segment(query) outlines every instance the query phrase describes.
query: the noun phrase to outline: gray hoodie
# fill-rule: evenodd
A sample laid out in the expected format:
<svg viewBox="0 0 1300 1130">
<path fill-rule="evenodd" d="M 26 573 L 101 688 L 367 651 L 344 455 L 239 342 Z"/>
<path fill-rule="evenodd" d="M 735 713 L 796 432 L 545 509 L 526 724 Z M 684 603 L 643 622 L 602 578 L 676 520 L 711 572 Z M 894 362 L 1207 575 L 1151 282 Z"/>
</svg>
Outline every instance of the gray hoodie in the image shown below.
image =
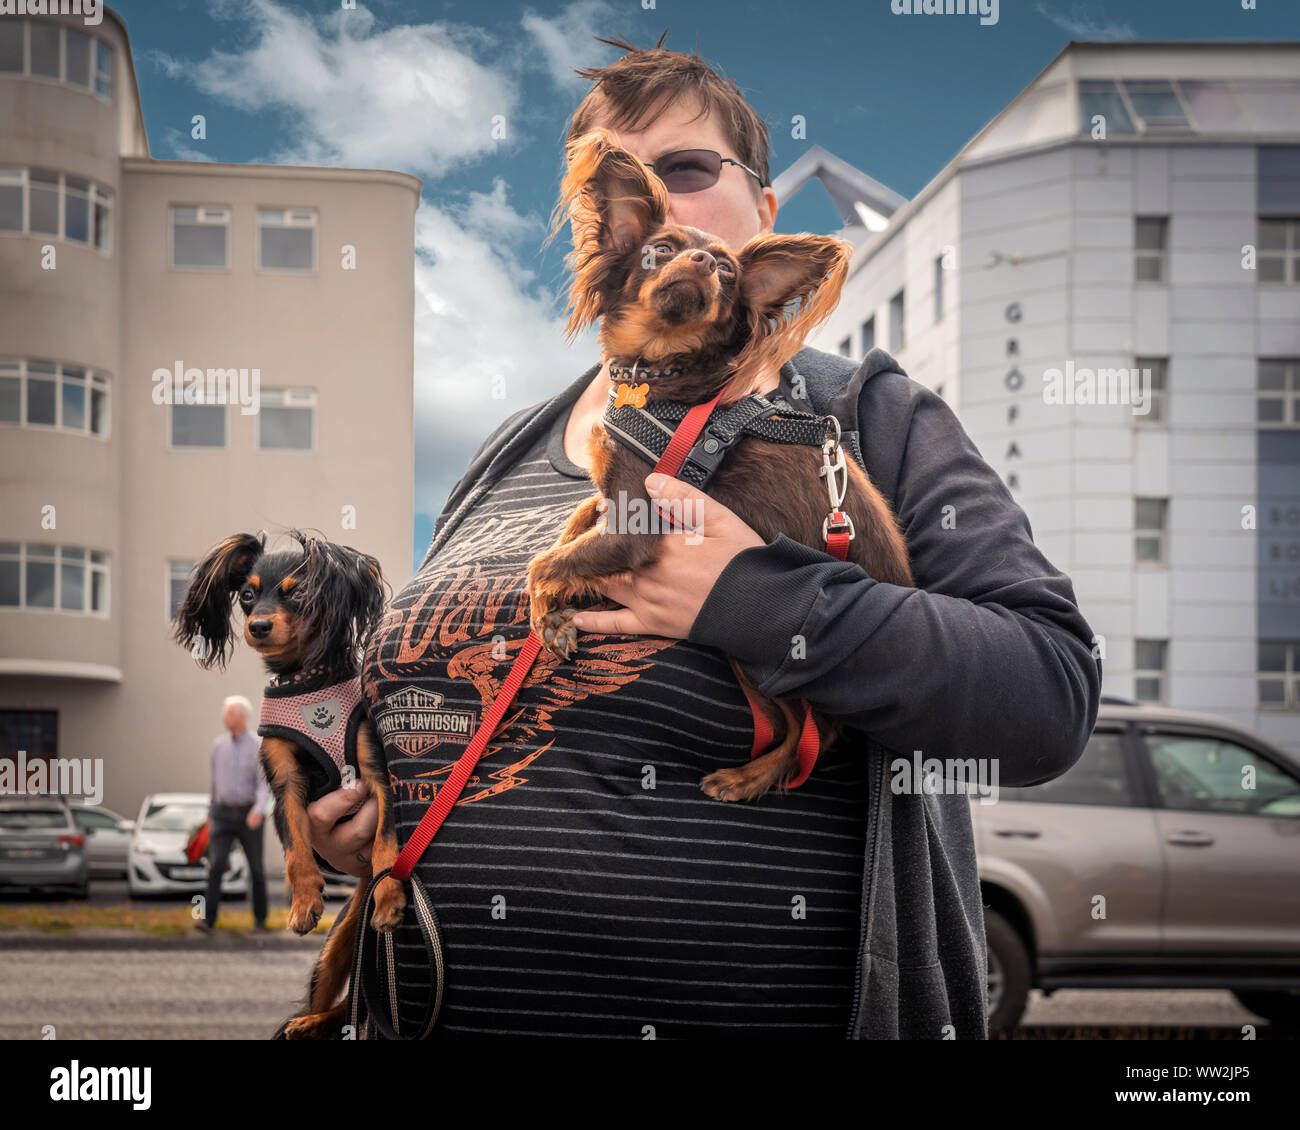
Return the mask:
<svg viewBox="0 0 1300 1130">
<path fill-rule="evenodd" d="M 905 533 L 916 589 L 879 583 L 858 567 L 781 535 L 737 554 L 722 571 L 686 637 L 732 656 L 769 698 L 802 698 L 848 723 L 845 740 L 857 742 L 869 764 L 870 778 L 856 999 L 847 1035 L 851 1038 L 986 1039 L 986 943 L 968 796 L 953 789 L 908 786 L 913 756 L 996 764 L 998 786 L 1025 786 L 1051 780 L 1074 765 L 1090 736 L 1100 700 L 1101 666 L 1093 654 L 1093 633 L 1078 608 L 1071 583 L 1034 545 L 1028 520 L 997 473 L 987 465 L 944 400 L 908 377 L 888 353 L 874 348 L 861 363 L 806 347 L 780 370 L 781 393 L 799 409 L 838 415 L 847 449 L 893 506 Z M 574 402 L 600 370 L 596 364 L 557 396 L 511 415 L 484 441 L 438 517 L 425 564 L 478 497 Z"/>
</svg>

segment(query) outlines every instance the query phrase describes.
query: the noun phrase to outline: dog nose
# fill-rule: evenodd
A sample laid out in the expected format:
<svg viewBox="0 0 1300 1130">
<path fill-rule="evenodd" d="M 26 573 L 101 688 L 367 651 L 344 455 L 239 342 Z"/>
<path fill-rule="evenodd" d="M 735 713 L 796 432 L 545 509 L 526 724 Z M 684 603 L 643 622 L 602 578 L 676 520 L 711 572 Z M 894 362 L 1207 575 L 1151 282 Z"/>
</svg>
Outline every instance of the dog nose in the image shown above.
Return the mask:
<svg viewBox="0 0 1300 1130">
<path fill-rule="evenodd" d="M 266 619 L 254 619 L 249 621 L 248 626 L 249 633 L 255 638 L 262 639 L 269 635 L 272 630 L 272 625 L 270 621 Z"/>
<path fill-rule="evenodd" d="M 703 249 L 694 249 L 688 259 L 700 274 L 707 275 L 716 271 L 716 261 L 712 255 Z"/>
</svg>

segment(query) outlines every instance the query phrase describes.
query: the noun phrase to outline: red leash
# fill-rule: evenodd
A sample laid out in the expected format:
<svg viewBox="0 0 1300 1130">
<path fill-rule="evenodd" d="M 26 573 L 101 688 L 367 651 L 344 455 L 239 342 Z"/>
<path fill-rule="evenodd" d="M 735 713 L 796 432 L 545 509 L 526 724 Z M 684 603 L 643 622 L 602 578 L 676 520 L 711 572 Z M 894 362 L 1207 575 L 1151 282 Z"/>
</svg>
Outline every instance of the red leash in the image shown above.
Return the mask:
<svg viewBox="0 0 1300 1130">
<path fill-rule="evenodd" d="M 465 751 L 455 765 L 391 868 L 391 876 L 402 882 L 408 879 L 417 861 L 453 808 L 483 751 L 529 671 L 541 648 L 541 639 L 531 630 L 502 688 Z M 692 407 L 674 433 L 664 453 L 654 467 L 654 471 L 674 476 L 724 393 L 725 387 L 711 401 Z M 798 749 L 800 772 L 788 787 L 796 787 L 806 780 L 816 760 L 819 738 L 808 703 L 802 699 L 805 713 Z M 770 744 L 773 734 L 772 727 L 751 692 L 741 683 L 754 717 L 755 735 L 750 758 L 757 755 Z M 844 561 L 852 533 L 842 513 L 834 505 L 828 521 L 847 529 L 827 534 L 827 552 Z M 728 658 L 734 670 L 738 672 L 735 661 Z M 660 511 L 673 524 L 670 516 Z"/>
</svg>

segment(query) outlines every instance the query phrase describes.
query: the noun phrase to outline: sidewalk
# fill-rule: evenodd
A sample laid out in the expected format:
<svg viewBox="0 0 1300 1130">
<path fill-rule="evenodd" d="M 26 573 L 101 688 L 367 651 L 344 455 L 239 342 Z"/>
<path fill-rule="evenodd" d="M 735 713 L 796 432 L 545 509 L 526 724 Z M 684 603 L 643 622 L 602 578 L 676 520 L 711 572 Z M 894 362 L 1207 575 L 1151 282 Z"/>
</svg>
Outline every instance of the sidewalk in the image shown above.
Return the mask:
<svg viewBox="0 0 1300 1130">
<path fill-rule="evenodd" d="M 238 950 L 319 950 L 323 945 L 328 931 L 320 929 L 301 937 L 286 929 L 272 929 L 266 932 L 240 932 L 222 929 L 220 922 L 212 935 L 204 935 L 192 930 L 174 934 L 161 934 L 125 927 L 86 927 L 65 931 L 55 931 L 26 927 L 0 928 L 0 950 L 25 949 L 62 950 Z"/>
</svg>

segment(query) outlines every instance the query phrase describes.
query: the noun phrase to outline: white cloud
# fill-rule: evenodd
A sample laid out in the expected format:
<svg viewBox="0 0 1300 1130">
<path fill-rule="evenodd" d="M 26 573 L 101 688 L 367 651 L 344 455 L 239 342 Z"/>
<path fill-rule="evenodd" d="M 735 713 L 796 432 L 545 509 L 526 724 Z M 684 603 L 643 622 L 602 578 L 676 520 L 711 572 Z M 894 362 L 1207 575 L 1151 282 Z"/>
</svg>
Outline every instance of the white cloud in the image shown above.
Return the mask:
<svg viewBox="0 0 1300 1130">
<path fill-rule="evenodd" d="M 248 112 L 285 114 L 299 139 L 273 156 L 275 162 L 395 169 L 433 179 L 495 150 L 502 144 L 491 134 L 495 114 L 511 119 L 520 98 L 514 74 L 479 62 L 473 53 L 493 44 L 481 29 L 444 22 L 378 29 L 368 9 L 338 10 L 320 21 L 265 0 L 250 0 L 236 9 L 240 19 L 249 22 L 250 45 L 238 51 L 214 51 L 198 63 L 162 62 L 168 73 L 187 76 L 200 91 Z M 215 13 L 230 18 L 236 10 L 221 4 Z"/>
<path fill-rule="evenodd" d="M 590 81 L 574 73 L 574 68 L 605 65 L 622 53 L 618 49 L 597 42 L 593 37 L 597 35 L 616 39 L 610 29 L 622 20 L 616 10 L 602 0 L 577 0 L 565 8 L 560 16 L 553 18 L 543 17 L 528 9 L 521 18 L 521 25 L 541 52 L 553 83 L 562 91 L 583 93 L 590 88 Z"/>
<path fill-rule="evenodd" d="M 169 127 L 164 130 L 165 157 L 162 152 L 154 155 L 160 159 L 166 159 L 197 162 L 211 162 L 215 160 L 210 154 L 190 144 L 190 135 L 173 127 Z"/>
<path fill-rule="evenodd" d="M 1073 3 L 1068 12 L 1050 9 L 1044 0 L 1038 0 L 1036 7 L 1039 13 L 1060 27 L 1074 38 L 1081 40 L 1098 41 L 1132 40 L 1138 37 L 1131 25 L 1104 21 L 1108 18 L 1099 9 L 1084 3 Z"/>
<path fill-rule="evenodd" d="M 492 233 L 532 234 L 522 243 L 537 247 L 545 234 L 542 223 L 517 214 L 505 200 L 505 185 L 498 179 L 491 194 L 474 194 L 464 206 L 441 208 L 425 202 L 416 216 L 415 431 L 417 438 L 416 509 L 435 516 L 478 444 L 508 415 L 557 393 L 598 358 L 591 331 L 570 348 L 564 341 L 560 304 Z"/>
</svg>

